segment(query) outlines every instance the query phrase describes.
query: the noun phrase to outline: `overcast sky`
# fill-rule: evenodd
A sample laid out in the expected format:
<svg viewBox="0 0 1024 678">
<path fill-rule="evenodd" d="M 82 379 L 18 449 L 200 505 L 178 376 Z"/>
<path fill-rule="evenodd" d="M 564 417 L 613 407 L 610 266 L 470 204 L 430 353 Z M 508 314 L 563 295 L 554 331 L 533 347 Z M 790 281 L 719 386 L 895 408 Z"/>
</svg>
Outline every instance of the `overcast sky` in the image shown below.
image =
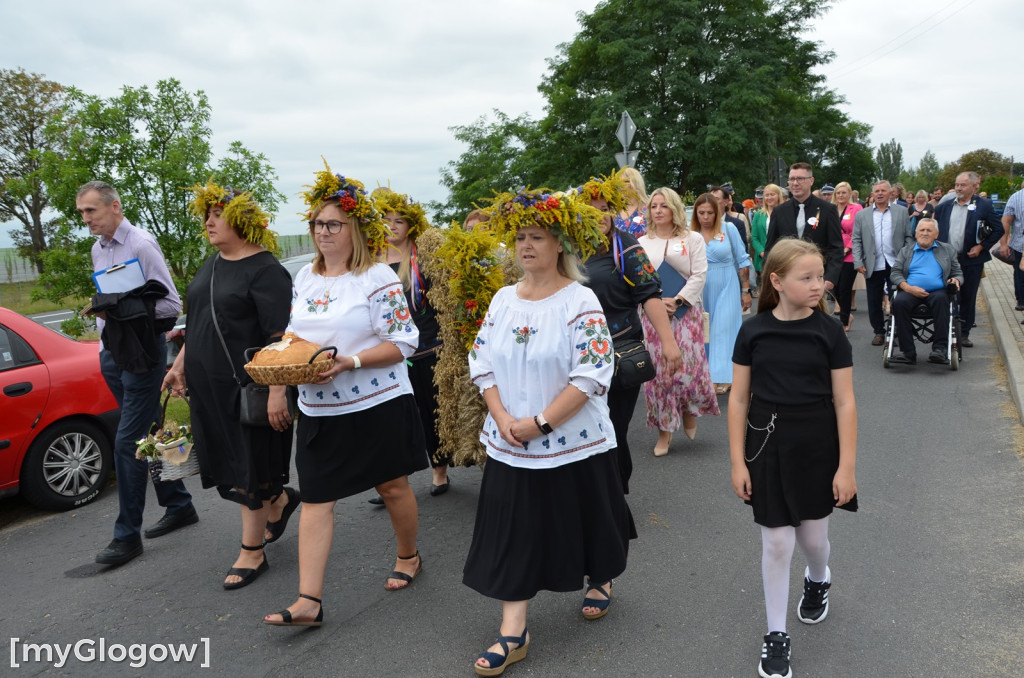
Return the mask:
<svg viewBox="0 0 1024 678">
<path fill-rule="evenodd" d="M 0 67 L 25 69 L 103 97 L 115 96 L 123 85 L 154 85 L 157 80 L 174 76 L 190 91 L 205 90 L 212 105 L 213 150 L 219 155 L 233 139 L 267 155 L 280 177 L 278 187 L 290 200 L 280 211 L 275 226 L 282 234 L 301 230 L 297 194 L 326 156 L 335 171 L 361 179 L 370 187 L 390 180 L 392 187 L 422 201 L 445 198 L 437 170 L 464 150 L 447 128 L 472 122 L 496 108 L 511 115 L 542 116 L 544 103 L 536 89 L 558 44 L 571 40 L 579 28 L 575 13 L 591 11 L 597 3 L 589 0 L 380 0 L 361 2 L 179 0 L 169 3 L 99 1 L 83 2 L 0 0 L 0 22 L 6 29 L 0 45 Z M 1024 103 L 1019 72 L 1024 34 L 1024 3 L 1016 0 L 838 0 L 809 36 L 836 53 L 836 59 L 822 69 L 833 88 L 846 97 L 849 116 L 873 126 L 872 145 L 895 138 L 903 145 L 905 163 L 915 165 L 929 148 L 942 164 L 981 146 L 1024 159 Z M 11 244 L 4 227 L 0 247 Z"/>
</svg>

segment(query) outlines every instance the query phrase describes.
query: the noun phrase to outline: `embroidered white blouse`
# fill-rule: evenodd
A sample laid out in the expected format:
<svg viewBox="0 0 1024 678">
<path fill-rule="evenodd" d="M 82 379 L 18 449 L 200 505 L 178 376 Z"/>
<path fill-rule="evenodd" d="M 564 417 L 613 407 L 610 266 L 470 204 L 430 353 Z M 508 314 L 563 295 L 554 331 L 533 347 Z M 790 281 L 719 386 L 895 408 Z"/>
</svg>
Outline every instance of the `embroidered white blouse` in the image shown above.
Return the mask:
<svg viewBox="0 0 1024 678">
<path fill-rule="evenodd" d="M 542 469 L 565 465 L 614 448 L 616 439 L 609 417 L 606 394 L 613 374 L 613 352 L 605 317 L 594 292 L 575 281 L 544 300 L 530 301 L 519 299 L 515 285 L 502 288 L 495 294 L 469 355 L 471 379 L 482 391 L 496 385 L 505 409 L 515 418 L 532 417 L 541 413 L 569 383 L 590 397 L 583 408 L 551 433 L 526 442 L 522 448 L 511 446 L 502 438 L 492 417 L 488 413 L 480 438 L 490 457 L 515 467 Z"/>
<path fill-rule="evenodd" d="M 325 346 L 336 346 L 340 355 L 353 355 L 387 340 L 397 345 L 405 359 L 417 349 L 419 334 L 408 309 L 400 278 L 387 264 L 378 263 L 362 274 L 347 273 L 337 278 L 328 278 L 312 272 L 312 264 L 304 266 L 295 277 L 290 321 L 287 330 L 306 340 Z M 383 367 L 369 367 L 341 372 L 328 384 L 306 384 L 299 386 L 299 408 L 305 415 L 328 416 L 360 411 L 412 391 L 405 360 Z"/>
</svg>

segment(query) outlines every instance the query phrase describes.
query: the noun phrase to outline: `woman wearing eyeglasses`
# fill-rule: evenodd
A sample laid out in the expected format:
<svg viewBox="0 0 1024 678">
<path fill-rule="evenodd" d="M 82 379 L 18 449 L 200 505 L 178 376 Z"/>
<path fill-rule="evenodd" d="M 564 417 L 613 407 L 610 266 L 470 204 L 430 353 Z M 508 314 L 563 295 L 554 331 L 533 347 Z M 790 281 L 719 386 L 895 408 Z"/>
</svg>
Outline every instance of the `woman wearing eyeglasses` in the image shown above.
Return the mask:
<svg viewBox="0 0 1024 678">
<path fill-rule="evenodd" d="M 264 617 L 265 624 L 283 626 L 320 626 L 324 617 L 321 602 L 327 560 L 333 537 L 335 501 L 374 488 L 384 499 L 397 539 L 397 561 L 384 586 L 390 592 L 409 587 L 423 567 L 416 543 L 418 527 L 417 504 L 406 476 L 427 467 L 424 437 L 405 361 L 417 349 L 419 333 L 413 322 L 400 279 L 388 265 L 374 261 L 391 234 L 360 182 L 325 170 L 318 173 L 316 182 L 304 196 L 310 211 L 310 227 L 317 255 L 295 276 L 290 331 L 307 340 L 338 349 L 332 366 L 314 382 L 299 386 L 300 417 L 296 439 L 296 463 L 302 496 L 302 512 L 299 527 L 299 598 L 287 609 Z"/>
</svg>

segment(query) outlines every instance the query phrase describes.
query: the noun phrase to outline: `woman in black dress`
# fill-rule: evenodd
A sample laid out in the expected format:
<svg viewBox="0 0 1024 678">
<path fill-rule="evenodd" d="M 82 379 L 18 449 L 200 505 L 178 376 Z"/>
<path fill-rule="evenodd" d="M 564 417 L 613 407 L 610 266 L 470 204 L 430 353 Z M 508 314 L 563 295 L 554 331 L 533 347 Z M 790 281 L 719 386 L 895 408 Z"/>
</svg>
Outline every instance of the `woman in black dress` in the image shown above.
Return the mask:
<svg viewBox="0 0 1024 678">
<path fill-rule="evenodd" d="M 223 498 L 241 504 L 242 530 L 241 551 L 223 583 L 225 589 L 243 588 L 269 568 L 263 547 L 281 536 L 290 517 L 299 504 L 299 495 L 287 484 L 291 450 L 291 421 L 284 386 L 271 387 L 268 408 L 271 427 L 252 427 L 239 423 L 240 383 L 250 381 L 243 368 L 245 348 L 264 345 L 283 333 L 288 321 L 291 298 L 291 281 L 287 272 L 269 250 L 276 249 L 276 234 L 266 228 L 270 219 L 249 194 L 211 184 L 194 187 L 193 213 L 204 221 L 204 235 L 218 251 L 204 263 L 187 289 L 188 326 L 187 349 L 183 347 L 162 385 L 181 397 L 188 386 L 195 449 L 198 454 L 203 488 L 216 487 Z M 222 346 L 213 317 L 214 311 L 228 351 Z"/>
<path fill-rule="evenodd" d="M 398 275 L 403 285 L 407 303 L 419 333 L 419 347 L 409 359 L 409 377 L 412 384 L 433 472 L 430 494 L 434 496 L 442 495 L 449 490 L 448 470 L 450 455 L 437 456 L 439 444 L 437 429 L 438 389 L 434 382 L 434 369 L 442 346 L 436 312 L 426 296 L 432 285 L 431 280 L 420 271 L 416 240 L 430 225 L 421 205 L 411 200 L 408 195 L 396 193 L 389 188 L 378 188 L 373 194 L 377 209 L 392 232 L 388 242 L 390 246 L 381 255 L 381 261 L 388 264 Z"/>
<path fill-rule="evenodd" d="M 609 245 L 587 260 L 585 267 L 588 280 L 585 284 L 595 292 L 607 319 L 613 342 L 633 339 L 644 340 L 638 312 L 638 305 L 642 307 L 662 341 L 669 370 L 675 372 L 682 365 L 682 355 L 673 335 L 668 313 L 661 299 L 661 282 L 646 253 L 634 235 L 613 227 L 614 216 L 628 207 L 626 195 L 630 190 L 619 172 L 610 177 L 590 180 L 579 189 L 582 196 L 590 205 L 607 214 L 601 229 L 608 239 Z M 616 455 L 624 493 L 629 494 L 628 482 L 632 472 L 632 462 L 628 439 L 628 431 L 641 387 L 622 388 L 613 381 L 608 393 L 608 406 L 617 441 Z"/>
</svg>

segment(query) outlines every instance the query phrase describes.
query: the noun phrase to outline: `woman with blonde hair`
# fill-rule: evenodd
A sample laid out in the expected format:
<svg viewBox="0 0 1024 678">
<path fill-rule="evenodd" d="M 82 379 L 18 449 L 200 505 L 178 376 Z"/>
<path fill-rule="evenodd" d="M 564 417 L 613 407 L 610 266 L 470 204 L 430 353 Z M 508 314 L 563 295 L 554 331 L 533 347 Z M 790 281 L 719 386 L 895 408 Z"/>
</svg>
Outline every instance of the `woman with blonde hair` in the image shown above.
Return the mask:
<svg viewBox="0 0 1024 678">
<path fill-rule="evenodd" d="M 657 270 L 665 263 L 687 282 L 674 295 L 661 298 L 665 311 L 669 315 L 675 341 L 682 353 L 682 368 L 674 372 L 669 369 L 658 333 L 646 316 L 641 319 L 648 348 L 658 368 L 655 378 L 645 383 L 644 389 L 648 412 L 647 421 L 649 427 L 659 429 L 659 438 L 654 450 L 655 457 L 668 454 L 673 432 L 682 425 L 687 438 L 694 439 L 697 429 L 696 417 L 707 414 L 716 415 L 720 413 L 704 350 L 703 311 L 702 298 L 708 267 L 705 242 L 701 234 L 687 228 L 685 208 L 681 199 L 673 189 L 663 187 L 654 191 L 648 204 L 648 213 L 651 223 L 647 233 L 638 240 L 650 259 L 653 268 Z"/>
<path fill-rule="evenodd" d="M 418 507 L 407 476 L 428 466 L 423 432 L 405 360 L 418 348 L 419 338 L 399 277 L 389 266 L 375 261 L 391 234 L 361 182 L 331 172 L 328 168 L 317 173 L 315 183 L 303 196 L 309 208 L 309 228 L 317 252 L 312 263 L 301 269 L 294 279 L 292 310 L 288 331 L 317 344 L 337 347 L 332 365 L 312 382 L 298 386 L 300 417 L 296 437 L 296 466 L 303 500 L 299 528 L 299 597 L 288 609 L 263 617 L 266 624 L 278 626 L 321 626 L 323 619 L 322 596 L 327 563 L 334 534 L 334 508 L 337 500 L 375 488 L 384 499 L 398 543 L 395 568 L 386 578 L 384 587 L 391 592 L 409 587 L 423 568 L 417 547 Z"/>
<path fill-rule="evenodd" d="M 615 219 L 615 227 L 638 238 L 645 234 L 647 227 L 647 214 L 646 207 L 649 200 L 646 191 L 646 187 L 643 177 L 639 171 L 632 167 L 627 166 L 621 169 L 618 174 L 626 184 L 627 188 L 625 193 L 628 200 L 628 204 Z"/>
<path fill-rule="evenodd" d="M 840 221 L 844 244 L 844 258 L 836 290 L 836 297 L 840 319 L 847 332 L 851 326 L 851 308 L 854 282 L 857 274 L 853 267 L 852 236 L 855 216 L 862 208 L 859 204 L 851 201 L 853 190 L 850 184 L 844 181 L 837 184 L 832 199 L 840 216 Z"/>
<path fill-rule="evenodd" d="M 762 207 L 753 214 L 751 224 L 751 249 L 753 253 L 752 263 L 757 274 L 760 275 L 764 262 L 767 234 L 773 210 L 781 204 L 784 200 L 781 188 L 775 184 L 767 184 L 763 190 Z"/>
<path fill-rule="evenodd" d="M 542 590 L 579 591 L 586 576 L 587 590 L 579 610 L 585 619 L 596 619 L 609 612 L 613 578 L 625 572 L 629 539 L 637 536 L 613 453 L 616 441 L 606 399 L 613 372 L 613 355 L 607 321 L 594 292 L 581 284 L 580 259 L 588 259 L 605 241 L 598 225 L 604 215 L 574 195 L 550 193 L 542 189 L 496 195 L 490 225 L 513 250 L 523 277 L 517 284 L 501 288 L 493 297 L 469 355 L 471 377 L 482 393 L 489 412 L 479 437 L 489 456 L 481 485 L 472 541 L 464 570 L 463 583 L 485 596 L 502 602 L 502 619 L 498 641 L 476 659 L 474 670 L 480 676 L 498 676 L 511 664 L 525 659 L 531 639 L 526 625 L 529 602 Z"/>
</svg>

